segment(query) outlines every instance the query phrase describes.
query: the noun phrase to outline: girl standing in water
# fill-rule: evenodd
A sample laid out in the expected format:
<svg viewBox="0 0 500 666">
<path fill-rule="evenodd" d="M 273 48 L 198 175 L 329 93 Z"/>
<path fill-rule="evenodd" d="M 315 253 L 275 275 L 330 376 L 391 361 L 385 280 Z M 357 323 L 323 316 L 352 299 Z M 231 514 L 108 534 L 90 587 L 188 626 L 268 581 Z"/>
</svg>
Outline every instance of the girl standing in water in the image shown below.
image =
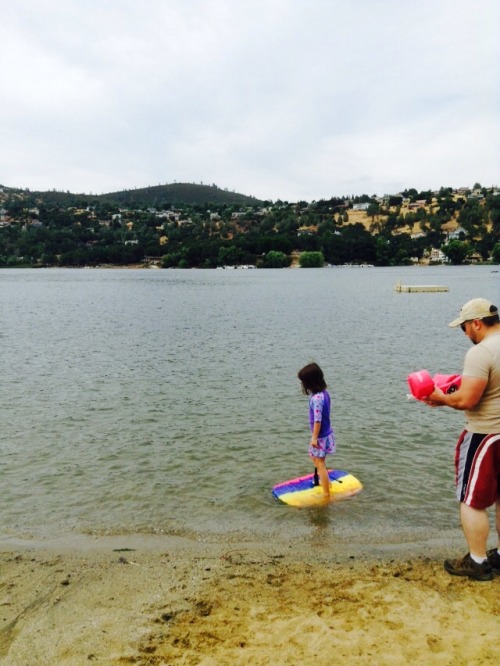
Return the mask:
<svg viewBox="0 0 500 666">
<path fill-rule="evenodd" d="M 322 370 L 316 363 L 311 363 L 299 370 L 298 377 L 301 382 L 303 393 L 310 396 L 309 401 L 309 417 L 311 432 L 312 433 L 309 448 L 309 454 L 317 471 L 325 503 L 330 500 L 330 482 L 325 462 L 326 455 L 334 453 L 336 449 L 334 434 L 330 420 L 330 397 Z"/>
</svg>

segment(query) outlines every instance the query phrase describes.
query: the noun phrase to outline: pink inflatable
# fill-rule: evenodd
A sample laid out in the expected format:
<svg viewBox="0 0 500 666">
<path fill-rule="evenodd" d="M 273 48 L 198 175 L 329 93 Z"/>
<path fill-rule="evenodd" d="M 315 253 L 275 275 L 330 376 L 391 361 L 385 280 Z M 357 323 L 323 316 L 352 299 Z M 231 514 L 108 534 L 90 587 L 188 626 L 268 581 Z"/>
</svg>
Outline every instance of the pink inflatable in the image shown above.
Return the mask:
<svg viewBox="0 0 500 666">
<path fill-rule="evenodd" d="M 407 378 L 411 393 L 417 400 L 422 400 L 428 397 L 434 391 L 434 382 L 427 370 L 420 370 L 420 371 L 412 373 Z"/>
<path fill-rule="evenodd" d="M 437 374 L 432 378 L 427 370 L 420 370 L 409 375 L 407 379 L 412 396 L 419 400 L 423 400 L 429 396 L 433 391 L 435 386 L 445 393 L 449 394 L 454 392 L 460 388 L 461 382 L 461 375 L 451 375 Z"/>
<path fill-rule="evenodd" d="M 461 375 L 451 375 L 435 374 L 433 380 L 435 385 L 444 393 L 450 394 L 454 392 L 460 388 L 461 382 Z"/>
</svg>

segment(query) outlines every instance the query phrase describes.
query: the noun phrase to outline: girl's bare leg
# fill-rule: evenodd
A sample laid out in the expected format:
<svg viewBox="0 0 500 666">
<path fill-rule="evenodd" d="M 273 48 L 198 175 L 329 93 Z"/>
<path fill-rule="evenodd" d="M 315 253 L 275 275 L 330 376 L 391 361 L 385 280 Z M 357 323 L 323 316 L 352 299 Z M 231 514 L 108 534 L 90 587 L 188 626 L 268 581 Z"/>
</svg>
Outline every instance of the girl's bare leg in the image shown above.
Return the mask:
<svg viewBox="0 0 500 666">
<path fill-rule="evenodd" d="M 323 493 L 324 498 L 330 498 L 330 482 L 326 465 L 325 458 L 314 458 L 313 461 L 317 469 L 321 487 L 322 487 Z"/>
</svg>

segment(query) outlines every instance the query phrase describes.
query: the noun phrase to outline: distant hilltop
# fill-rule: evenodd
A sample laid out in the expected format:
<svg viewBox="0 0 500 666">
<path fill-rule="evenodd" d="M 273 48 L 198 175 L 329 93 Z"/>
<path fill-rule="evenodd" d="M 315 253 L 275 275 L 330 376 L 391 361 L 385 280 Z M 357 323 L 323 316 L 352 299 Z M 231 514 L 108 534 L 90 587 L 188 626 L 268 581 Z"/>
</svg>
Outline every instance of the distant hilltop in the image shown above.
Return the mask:
<svg viewBox="0 0 500 666">
<path fill-rule="evenodd" d="M 105 200 L 109 199 L 124 204 L 132 204 L 138 202 L 154 205 L 167 201 L 173 204 L 187 203 L 204 205 L 208 203 L 220 204 L 221 203 L 247 205 L 253 205 L 262 203 L 262 201 L 254 197 L 228 191 L 220 188 L 215 184 L 211 185 L 182 183 L 173 183 L 111 193 L 98 197 Z"/>
<path fill-rule="evenodd" d="M 170 205 L 188 204 L 193 205 L 221 204 L 234 205 L 258 205 L 264 202 L 252 196 L 245 195 L 220 188 L 216 184 L 210 185 L 186 183 L 167 184 L 137 188 L 97 195 L 90 193 L 74 193 L 55 190 L 45 191 L 32 191 L 20 188 L 11 188 L 0 186 L 0 194 L 29 194 L 37 196 L 46 203 L 54 205 L 65 206 L 79 205 L 83 199 L 87 202 L 99 201 L 117 204 L 124 206 L 143 205 L 159 207 Z"/>
</svg>

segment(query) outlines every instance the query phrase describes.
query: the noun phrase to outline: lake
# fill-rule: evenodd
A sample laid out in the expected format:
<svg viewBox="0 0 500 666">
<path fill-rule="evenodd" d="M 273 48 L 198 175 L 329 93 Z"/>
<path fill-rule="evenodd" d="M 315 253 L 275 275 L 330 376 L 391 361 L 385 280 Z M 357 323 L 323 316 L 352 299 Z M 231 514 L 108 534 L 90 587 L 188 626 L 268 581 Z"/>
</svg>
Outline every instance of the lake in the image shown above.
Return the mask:
<svg viewBox="0 0 500 666">
<path fill-rule="evenodd" d="M 212 540 L 292 543 L 320 537 L 326 545 L 361 544 L 447 543 L 461 536 L 454 494 L 453 449 L 464 422 L 463 414 L 445 409 L 432 409 L 407 398 L 407 374 L 422 368 L 446 374 L 459 373 L 470 342 L 459 330 L 447 328 L 465 301 L 480 296 L 499 301 L 499 273 L 491 266 L 438 267 L 247 270 L 173 270 L 81 269 L 0 270 L 2 377 L 0 396 L 3 414 L 0 469 L 2 500 L 0 538 L 43 539 L 79 535 L 165 534 Z M 337 454 L 329 459 L 333 466 L 350 471 L 362 481 L 365 490 L 357 497 L 319 509 L 297 510 L 275 501 L 270 490 L 275 483 L 313 471 L 306 452 L 309 439 L 307 397 L 302 395 L 296 372 L 312 359 L 322 366 L 332 397 L 332 418 L 337 438 Z M 448 284 L 447 293 L 395 293 L 392 287 L 399 280 L 407 284 Z"/>
</svg>

